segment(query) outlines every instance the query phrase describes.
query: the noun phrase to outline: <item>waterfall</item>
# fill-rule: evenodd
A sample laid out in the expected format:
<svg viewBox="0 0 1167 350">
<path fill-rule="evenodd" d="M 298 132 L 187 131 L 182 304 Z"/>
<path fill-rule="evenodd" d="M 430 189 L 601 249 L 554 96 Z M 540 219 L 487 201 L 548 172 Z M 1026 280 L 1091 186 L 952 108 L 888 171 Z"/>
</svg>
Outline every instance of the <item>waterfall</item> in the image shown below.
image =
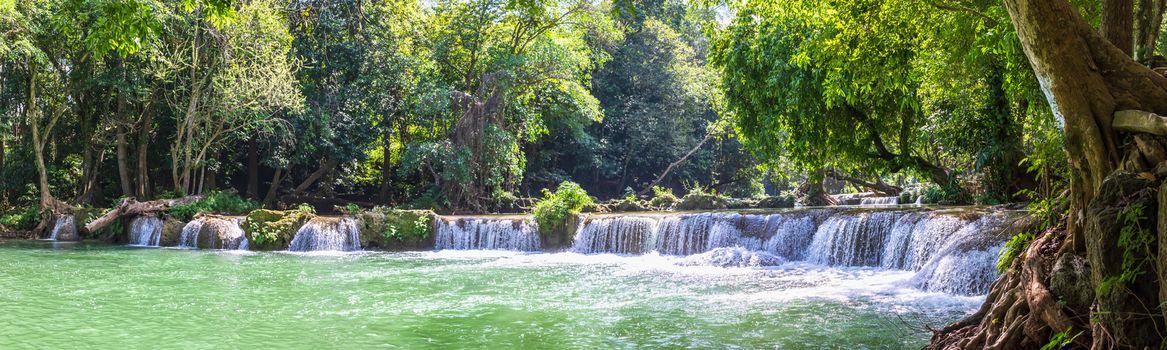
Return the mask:
<svg viewBox="0 0 1167 350">
<path fill-rule="evenodd" d="M 640 254 L 648 252 L 651 248 L 648 244 L 651 240 L 658 224 L 656 219 L 645 217 L 612 217 L 610 218 L 598 218 L 591 220 L 581 219 L 582 226 L 576 233 L 572 249 L 576 252 L 583 253 L 606 253 L 629 254 Z"/>
<path fill-rule="evenodd" d="M 899 198 L 892 196 L 890 197 L 867 197 L 860 200 L 859 204 L 865 206 L 882 206 L 895 205 L 899 204 Z"/>
<path fill-rule="evenodd" d="M 817 265 L 844 267 L 874 267 L 918 272 L 911 282 L 913 286 L 923 290 L 960 294 L 983 294 L 996 277 L 995 262 L 1007 236 L 1001 233 L 1007 214 L 982 212 L 975 210 L 929 210 L 913 209 L 865 210 L 834 208 L 819 208 L 788 211 L 768 214 L 696 213 L 658 215 L 600 216 L 584 220 L 575 236 L 571 250 L 578 253 L 642 254 L 652 252 L 667 255 L 686 256 L 680 264 L 735 267 L 768 266 L 787 261 L 803 261 Z"/>
<path fill-rule="evenodd" d="M 70 215 L 60 215 L 56 217 L 54 226 L 48 239 L 56 241 L 62 238 L 66 240 L 76 240 L 76 227 L 74 217 Z M 65 237 L 61 237 L 63 233 Z"/>
<path fill-rule="evenodd" d="M 986 294 L 998 274 L 996 263 L 1008 234 L 1003 228 L 1008 227 L 1008 217 L 999 213 L 986 215 L 963 226 L 936 245 L 935 253 L 916 270 L 920 271 L 913 277 L 913 282 L 916 287 L 924 290 L 963 294 Z"/>
<path fill-rule="evenodd" d="M 312 219 L 299 229 L 290 244 L 288 250 L 301 252 L 316 251 L 361 251 L 359 228 L 356 219 L 348 217 L 336 218 L 317 217 Z"/>
<path fill-rule="evenodd" d="M 541 246 L 538 227 L 534 222 L 524 219 L 496 218 L 437 218 L 436 223 L 435 248 L 439 250 L 476 250 L 480 249 L 491 250 L 538 251 Z"/>
<path fill-rule="evenodd" d="M 198 239 L 204 222 L 201 218 L 197 218 L 189 222 L 184 226 L 181 232 L 179 242 L 179 247 L 193 249 L 198 249 Z"/>
<path fill-rule="evenodd" d="M 131 221 L 129 236 L 129 244 L 139 246 L 159 246 L 163 227 L 163 220 L 154 216 L 138 216 Z"/>
<path fill-rule="evenodd" d="M 199 217 L 186 224 L 180 234 L 179 246 L 183 248 L 198 249 L 198 248 L 209 249 L 244 250 L 248 249 L 248 241 L 245 233 L 240 225 L 242 218 Z"/>
</svg>

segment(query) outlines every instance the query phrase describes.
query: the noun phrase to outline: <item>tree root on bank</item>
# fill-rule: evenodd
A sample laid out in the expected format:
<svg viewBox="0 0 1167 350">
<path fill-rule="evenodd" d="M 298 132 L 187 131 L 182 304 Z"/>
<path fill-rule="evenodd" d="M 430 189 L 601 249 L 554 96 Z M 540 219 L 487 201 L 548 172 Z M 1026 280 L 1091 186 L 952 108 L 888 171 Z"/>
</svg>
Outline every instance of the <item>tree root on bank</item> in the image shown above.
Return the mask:
<svg viewBox="0 0 1167 350">
<path fill-rule="evenodd" d="M 1067 331 L 1072 334 L 1089 329 L 1088 313 L 1078 315 L 1059 304 L 1049 289 L 1050 275 L 1054 264 L 1060 254 L 1059 248 L 1062 244 L 1064 231 L 1056 228 L 1044 231 L 993 285 L 985 302 L 978 311 L 966 318 L 935 332 L 930 343 L 925 349 L 1007 349 L 1038 348 L 1047 343 L 1053 333 Z M 1092 342 L 1088 331 L 1073 339 L 1073 346 L 1088 348 Z"/>
</svg>

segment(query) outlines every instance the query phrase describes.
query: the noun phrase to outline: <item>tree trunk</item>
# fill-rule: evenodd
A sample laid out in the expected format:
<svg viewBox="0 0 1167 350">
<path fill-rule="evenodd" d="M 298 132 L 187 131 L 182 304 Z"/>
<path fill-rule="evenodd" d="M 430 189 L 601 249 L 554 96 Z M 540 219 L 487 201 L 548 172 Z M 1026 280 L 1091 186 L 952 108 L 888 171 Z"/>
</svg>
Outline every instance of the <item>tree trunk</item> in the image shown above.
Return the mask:
<svg viewBox="0 0 1167 350">
<path fill-rule="evenodd" d="M 1132 49 L 1134 42 L 1132 35 L 1134 4 L 1133 0 L 1103 0 L 1102 17 L 1100 27 L 1100 31 L 1105 38 L 1112 44 L 1128 56 L 1132 55 Z"/>
<path fill-rule="evenodd" d="M 246 197 L 256 200 L 259 200 L 258 191 L 259 193 L 258 184 L 258 167 L 259 159 L 258 144 L 256 136 L 252 135 L 248 142 L 247 167 L 247 180 Z"/>
<path fill-rule="evenodd" d="M 300 184 L 292 191 L 292 196 L 300 196 L 319 179 L 328 172 L 332 170 L 338 163 L 330 159 L 326 159 L 321 161 L 320 167 L 312 173 Z"/>
<path fill-rule="evenodd" d="M 139 136 L 137 148 L 138 153 L 137 160 L 137 197 L 141 199 L 145 199 L 150 197 L 149 164 L 148 154 L 152 125 L 152 121 L 155 108 L 151 99 L 144 114 L 143 119 L 139 128 Z"/>
<path fill-rule="evenodd" d="M 101 229 L 111 223 L 118 218 L 125 216 L 132 216 L 155 212 L 164 211 L 174 206 L 179 205 L 193 203 L 203 198 L 200 196 L 188 196 L 186 197 L 171 199 L 167 199 L 145 202 L 139 202 L 132 199 L 123 199 L 121 203 L 101 216 L 94 219 L 84 226 L 85 231 L 91 233 Z"/>
<path fill-rule="evenodd" d="M 861 179 L 849 176 L 833 169 L 825 171 L 826 176 L 839 180 L 848 182 L 852 184 L 885 196 L 898 196 L 903 190 L 903 188 L 887 184 L 877 177 L 874 183 L 865 181 Z"/>
<path fill-rule="evenodd" d="M 1136 22 L 1134 53 L 1135 60 L 1144 63 L 1153 56 L 1158 40 L 1159 32 L 1162 23 L 1164 10 L 1167 5 L 1167 0 L 1139 0 Z"/>
<path fill-rule="evenodd" d="M 391 156 L 392 152 L 392 128 L 391 128 L 383 133 L 382 148 L 383 156 L 381 173 L 382 181 L 377 197 L 379 202 L 387 204 L 389 199 L 392 182 L 393 169 Z"/>
<path fill-rule="evenodd" d="M 124 126 L 119 125 L 117 128 L 116 137 L 117 160 L 120 186 L 124 197 L 130 197 L 134 195 L 133 186 L 131 183 L 131 178 L 129 173 L 128 158 L 128 148 L 126 140 L 126 131 Z"/>
<path fill-rule="evenodd" d="M 668 165 L 664 171 L 653 181 L 645 186 L 639 193 L 639 195 L 645 195 L 649 193 L 654 185 L 655 186 L 661 182 L 670 174 L 673 169 L 686 161 L 699 150 L 710 140 L 715 136 L 711 133 L 709 133 L 692 148 L 681 157 Z"/>
<path fill-rule="evenodd" d="M 1112 126 L 1115 111 L 1140 110 L 1162 114 L 1167 111 L 1167 79 L 1134 62 L 1127 52 L 1110 43 L 1124 44 L 1117 21 L 1111 18 L 1104 29 L 1105 39 L 1081 18 L 1073 6 L 1065 0 L 1004 0 L 1024 50 L 1055 116 L 1062 120 L 1066 139 L 1065 148 L 1071 169 L 1070 206 L 1063 240 L 1058 232 L 1048 232 L 1032 244 L 1027 251 L 994 286 L 981 313 L 935 334 L 933 347 L 947 343 L 967 347 L 1007 348 L 1034 347 L 1047 343 L 1053 332 L 1067 331 L 1067 314 L 1077 315 L 1068 334 L 1082 333 L 1076 342 L 1079 346 L 1093 342 L 1093 348 L 1138 347 L 1160 343 L 1162 335 L 1119 339 L 1110 336 L 1141 327 L 1163 318 L 1143 312 L 1137 317 L 1128 309 L 1114 309 L 1114 303 L 1097 297 L 1091 310 L 1070 310 L 1054 301 L 1045 285 L 1049 281 L 1048 268 L 1052 260 L 1067 256 L 1087 256 L 1092 278 L 1080 288 L 1093 289 L 1101 284 L 1097 271 L 1111 261 L 1098 261 L 1097 257 L 1121 257 L 1125 252 L 1115 249 L 1114 234 L 1094 227 L 1086 229 L 1087 210 L 1099 194 L 1104 181 L 1122 162 L 1116 145 L 1133 144 L 1129 134 L 1117 134 Z M 1119 17 L 1119 6 L 1108 1 L 1108 18 Z M 1112 200 L 1116 195 L 1112 189 L 1105 194 Z M 1013 271 L 1019 266 L 1024 267 L 1019 274 Z M 1000 320 L 999 315 L 1014 315 Z M 1159 308 L 1156 301 L 1149 308 Z"/>
<path fill-rule="evenodd" d="M 280 184 L 282 180 L 283 169 L 276 169 L 273 175 L 273 177 L 270 185 L 268 191 L 263 200 L 263 204 L 268 205 L 274 203 L 277 197 Z"/>
</svg>

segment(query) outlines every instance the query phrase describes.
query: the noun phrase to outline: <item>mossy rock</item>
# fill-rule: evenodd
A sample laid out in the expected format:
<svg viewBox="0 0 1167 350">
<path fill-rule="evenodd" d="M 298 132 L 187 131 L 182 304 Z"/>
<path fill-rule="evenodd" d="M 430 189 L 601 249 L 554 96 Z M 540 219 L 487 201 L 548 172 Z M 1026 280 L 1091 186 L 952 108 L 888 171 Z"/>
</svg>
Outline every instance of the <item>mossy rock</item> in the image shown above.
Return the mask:
<svg viewBox="0 0 1167 350">
<path fill-rule="evenodd" d="M 694 193 L 696 192 L 685 195 L 675 207 L 675 209 L 680 210 L 712 210 L 727 209 L 729 205 L 727 198 L 719 195 L 707 193 Z"/>
<path fill-rule="evenodd" d="M 179 245 L 179 242 L 185 223 L 175 218 L 170 217 L 165 219 L 160 239 L 160 246 L 167 247 L 171 247 Z"/>
<path fill-rule="evenodd" d="M 761 208 L 791 208 L 795 206 L 795 198 L 792 196 L 772 196 L 761 199 L 757 202 L 756 207 Z"/>
<path fill-rule="evenodd" d="M 389 208 L 378 207 L 358 213 L 361 246 L 366 249 L 375 248 L 390 250 L 425 249 L 433 247 L 433 238 L 435 213 L 428 210 L 404 210 Z"/>
<path fill-rule="evenodd" d="M 645 205 L 642 204 L 641 201 L 635 200 L 621 199 L 612 203 L 607 206 L 611 211 L 618 212 L 633 212 L 646 211 L 648 210 Z"/>
<path fill-rule="evenodd" d="M 570 247 L 574 239 L 574 235 L 580 220 L 580 215 L 567 215 L 562 222 L 555 225 L 549 229 L 540 228 L 542 249 L 545 251 L 551 251 L 563 249 Z"/>
<path fill-rule="evenodd" d="M 727 198 L 727 207 L 730 209 L 746 209 L 753 208 L 757 207 L 758 200 L 749 198 Z"/>
<path fill-rule="evenodd" d="M 241 225 L 250 243 L 249 247 L 253 250 L 279 250 L 286 249 L 301 226 L 316 215 L 309 212 L 296 210 L 284 211 L 262 209 L 249 212 Z"/>
</svg>

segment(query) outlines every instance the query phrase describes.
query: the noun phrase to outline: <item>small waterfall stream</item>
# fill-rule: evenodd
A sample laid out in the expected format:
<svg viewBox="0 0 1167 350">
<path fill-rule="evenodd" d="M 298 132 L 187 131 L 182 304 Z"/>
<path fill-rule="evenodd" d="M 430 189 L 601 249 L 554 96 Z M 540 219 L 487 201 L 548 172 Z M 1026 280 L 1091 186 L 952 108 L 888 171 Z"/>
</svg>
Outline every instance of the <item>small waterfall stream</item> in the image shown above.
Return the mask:
<svg viewBox="0 0 1167 350">
<path fill-rule="evenodd" d="M 55 220 L 54 226 L 48 238 L 50 240 L 77 240 L 76 233 L 76 227 L 74 219 L 74 216 L 68 215 L 58 215 Z"/>
<path fill-rule="evenodd" d="M 151 246 L 156 247 L 160 245 L 163 226 L 163 220 L 154 216 L 138 216 L 131 221 L 129 236 L 129 244 L 139 246 Z"/>
<path fill-rule="evenodd" d="M 865 206 L 882 206 L 895 205 L 899 204 L 899 198 L 892 196 L 890 197 L 868 197 L 860 199 L 860 205 Z"/>
<path fill-rule="evenodd" d="M 525 219 L 465 218 L 437 218 L 436 223 L 435 248 L 439 250 L 447 249 L 452 250 L 476 250 L 480 249 L 495 250 L 528 251 L 538 251 L 541 245 L 537 225 L 530 220 Z"/>
<path fill-rule="evenodd" d="M 179 247 L 191 249 L 209 249 L 242 250 L 248 249 L 249 242 L 240 224 L 243 218 L 198 217 L 186 224 L 183 228 L 179 240 Z"/>
<path fill-rule="evenodd" d="M 299 229 L 290 244 L 288 250 L 298 252 L 321 251 L 357 251 L 361 250 L 359 227 L 357 220 L 350 217 L 337 218 L 317 217 L 312 219 Z"/>
</svg>

